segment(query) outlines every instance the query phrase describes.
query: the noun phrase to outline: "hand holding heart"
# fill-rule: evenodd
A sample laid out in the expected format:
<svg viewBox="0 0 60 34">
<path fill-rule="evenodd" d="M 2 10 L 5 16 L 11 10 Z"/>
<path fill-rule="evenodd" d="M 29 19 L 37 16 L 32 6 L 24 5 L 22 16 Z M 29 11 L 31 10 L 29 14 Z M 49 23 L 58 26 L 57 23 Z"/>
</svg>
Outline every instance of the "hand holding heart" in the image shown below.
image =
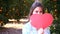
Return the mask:
<svg viewBox="0 0 60 34">
<path fill-rule="evenodd" d="M 35 14 L 30 17 L 31 23 L 31 25 L 37 28 L 38 29 L 43 28 L 44 29 L 50 25 L 52 24 L 53 20 L 53 18 L 51 14 L 47 13 L 46 13 L 42 15 L 38 14 Z"/>
<path fill-rule="evenodd" d="M 41 28 L 38 30 L 38 34 L 43 34 L 44 31 L 43 28 Z"/>
</svg>

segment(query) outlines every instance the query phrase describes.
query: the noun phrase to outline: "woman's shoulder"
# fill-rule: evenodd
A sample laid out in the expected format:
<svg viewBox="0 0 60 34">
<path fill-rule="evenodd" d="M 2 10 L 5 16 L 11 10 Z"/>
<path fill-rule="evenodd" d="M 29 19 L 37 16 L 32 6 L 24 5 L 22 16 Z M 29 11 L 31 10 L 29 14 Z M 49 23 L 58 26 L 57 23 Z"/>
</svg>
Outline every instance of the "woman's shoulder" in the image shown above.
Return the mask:
<svg viewBox="0 0 60 34">
<path fill-rule="evenodd" d="M 24 24 L 24 28 L 31 28 L 31 26 L 30 22 L 26 22 L 28 23 Z"/>
<path fill-rule="evenodd" d="M 23 25 L 25 26 L 30 25 L 30 22 L 28 22 Z"/>
</svg>

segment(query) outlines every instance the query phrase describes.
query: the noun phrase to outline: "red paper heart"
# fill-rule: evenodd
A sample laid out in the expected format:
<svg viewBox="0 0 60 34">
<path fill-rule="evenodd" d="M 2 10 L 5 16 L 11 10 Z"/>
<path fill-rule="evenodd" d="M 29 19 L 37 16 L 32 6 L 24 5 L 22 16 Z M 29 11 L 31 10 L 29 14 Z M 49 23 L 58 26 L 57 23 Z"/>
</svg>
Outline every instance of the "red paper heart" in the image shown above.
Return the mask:
<svg viewBox="0 0 60 34">
<path fill-rule="evenodd" d="M 38 14 L 35 14 L 30 17 L 31 23 L 31 25 L 37 28 L 37 29 L 41 28 L 45 29 L 47 27 L 52 24 L 53 20 L 53 18 L 51 14 L 47 13 L 46 13 L 42 15 Z"/>
</svg>

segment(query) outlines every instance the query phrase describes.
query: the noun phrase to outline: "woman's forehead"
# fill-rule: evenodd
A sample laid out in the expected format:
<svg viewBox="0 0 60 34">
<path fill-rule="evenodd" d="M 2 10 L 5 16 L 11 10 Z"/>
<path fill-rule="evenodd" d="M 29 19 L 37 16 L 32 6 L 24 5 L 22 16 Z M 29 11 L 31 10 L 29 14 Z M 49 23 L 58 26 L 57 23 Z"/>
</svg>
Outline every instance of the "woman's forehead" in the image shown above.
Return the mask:
<svg viewBox="0 0 60 34">
<path fill-rule="evenodd" d="M 42 11 L 43 10 L 42 7 L 37 7 L 33 10 L 37 10 Z"/>
</svg>

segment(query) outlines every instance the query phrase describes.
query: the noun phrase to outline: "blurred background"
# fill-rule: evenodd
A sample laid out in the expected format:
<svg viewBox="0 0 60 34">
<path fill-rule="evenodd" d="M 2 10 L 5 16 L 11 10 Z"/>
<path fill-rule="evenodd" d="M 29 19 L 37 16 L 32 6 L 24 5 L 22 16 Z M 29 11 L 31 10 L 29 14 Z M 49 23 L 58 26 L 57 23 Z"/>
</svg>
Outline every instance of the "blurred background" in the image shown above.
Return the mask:
<svg viewBox="0 0 60 34">
<path fill-rule="evenodd" d="M 0 30 L 5 28 L 2 28 L 2 27 L 9 28 L 22 29 L 23 27 L 23 23 L 24 25 L 27 21 L 28 23 L 27 15 L 28 17 L 29 11 L 31 6 L 34 1 L 35 0 L 0 0 Z M 60 34 L 60 0 L 39 0 L 44 6 L 44 11 L 48 13 L 51 13 L 53 15 L 54 19 L 52 26 L 50 27 L 51 33 L 52 34 Z"/>
</svg>

